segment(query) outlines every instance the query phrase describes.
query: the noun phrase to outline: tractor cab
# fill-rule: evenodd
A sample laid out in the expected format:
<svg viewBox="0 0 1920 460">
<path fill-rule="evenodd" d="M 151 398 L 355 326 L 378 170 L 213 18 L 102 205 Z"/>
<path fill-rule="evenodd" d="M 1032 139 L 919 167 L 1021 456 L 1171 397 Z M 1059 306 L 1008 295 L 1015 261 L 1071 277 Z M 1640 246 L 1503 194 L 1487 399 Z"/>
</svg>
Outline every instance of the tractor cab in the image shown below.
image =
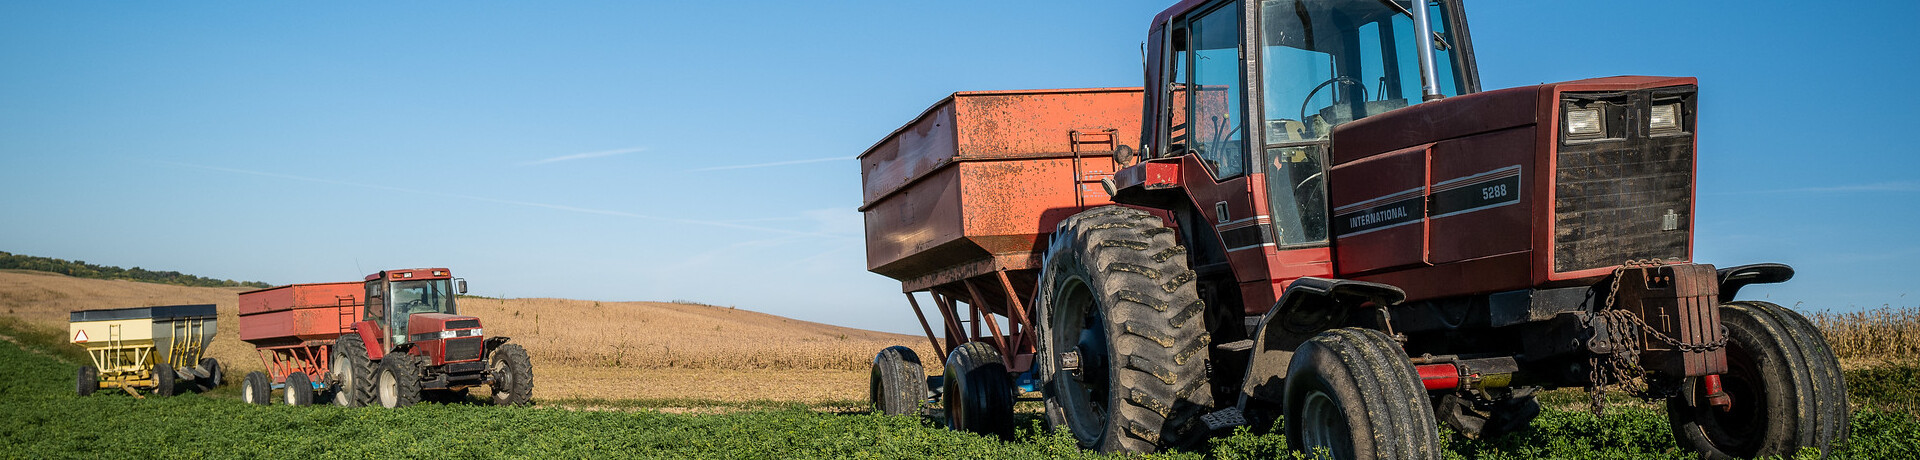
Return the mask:
<svg viewBox="0 0 1920 460">
<path fill-rule="evenodd" d="M 382 332 L 380 338 L 385 349 L 392 349 L 409 343 L 441 339 L 449 324 L 464 326 L 468 322 L 478 335 L 478 322 L 476 318 L 457 316 L 456 296 L 465 292 L 465 280 L 452 278 L 449 271 L 443 268 L 390 270 L 370 275 L 365 279 L 366 304 L 363 320 L 371 322 Z"/>
<path fill-rule="evenodd" d="M 1142 180 L 1157 173 L 1136 168 L 1115 177 L 1123 185 L 1115 201 L 1171 208 L 1191 206 L 1179 225 L 1217 230 L 1225 253 L 1195 253 L 1199 266 L 1233 267 L 1237 286 L 1213 286 L 1209 292 L 1234 292 L 1211 302 L 1247 302 L 1253 314 L 1277 298 L 1277 287 L 1298 276 L 1320 276 L 1332 271 L 1329 246 L 1336 226 L 1329 205 L 1327 180 L 1334 128 L 1348 123 L 1433 100 L 1477 92 L 1479 84 L 1463 13 L 1458 2 L 1378 0 L 1232 0 L 1183 2 L 1161 13 L 1150 27 L 1144 126 L 1141 143 L 1149 169 L 1177 170 L 1187 194 L 1158 193 Z"/>
</svg>

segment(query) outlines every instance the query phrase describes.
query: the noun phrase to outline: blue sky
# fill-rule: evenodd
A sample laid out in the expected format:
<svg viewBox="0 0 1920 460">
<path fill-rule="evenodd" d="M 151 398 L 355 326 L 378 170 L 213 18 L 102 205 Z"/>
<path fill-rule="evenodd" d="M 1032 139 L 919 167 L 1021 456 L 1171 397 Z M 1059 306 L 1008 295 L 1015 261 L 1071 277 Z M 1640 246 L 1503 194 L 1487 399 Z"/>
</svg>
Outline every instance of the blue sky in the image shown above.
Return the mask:
<svg viewBox="0 0 1920 460">
<path fill-rule="evenodd" d="M 1171 2 L 328 2 L 117 3 L 0 1 L 0 251 L 274 283 L 349 281 L 382 268 L 450 266 L 480 295 L 615 300 L 693 300 L 848 326 L 918 333 L 896 282 L 864 271 L 858 166 L 851 158 L 946 94 L 966 90 L 1140 85 L 1140 46 L 1148 20 Z M 1724 265 L 1765 261 L 1790 262 L 1801 274 L 1790 284 L 1752 289 L 1750 297 L 1836 310 L 1920 304 L 1920 277 L 1906 265 L 1920 257 L 1920 153 L 1901 137 L 1915 130 L 1917 50 L 1906 42 L 1920 3 L 1860 2 L 1837 8 L 1785 2 L 1480 2 L 1467 5 L 1484 87 L 1489 89 L 1620 74 L 1697 76 L 1702 84 L 1697 260 Z"/>
</svg>

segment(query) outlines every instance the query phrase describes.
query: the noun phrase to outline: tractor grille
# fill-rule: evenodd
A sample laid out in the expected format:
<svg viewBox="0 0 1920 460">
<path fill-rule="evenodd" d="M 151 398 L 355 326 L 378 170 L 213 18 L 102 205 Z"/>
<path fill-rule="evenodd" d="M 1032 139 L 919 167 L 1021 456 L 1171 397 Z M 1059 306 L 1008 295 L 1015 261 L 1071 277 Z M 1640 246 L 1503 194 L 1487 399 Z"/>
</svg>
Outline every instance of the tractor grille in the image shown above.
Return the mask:
<svg viewBox="0 0 1920 460">
<path fill-rule="evenodd" d="M 476 337 L 474 338 L 460 338 L 447 340 L 445 344 L 445 361 L 449 362 L 473 360 L 480 358 L 484 339 Z"/>
<path fill-rule="evenodd" d="M 446 329 L 466 329 L 478 327 L 480 326 L 478 319 L 462 319 L 458 320 L 451 320 L 446 323 Z"/>
<path fill-rule="evenodd" d="M 1601 109 L 1602 132 L 1582 139 L 1569 135 L 1564 127 L 1559 128 L 1560 143 L 1556 159 L 1554 217 L 1554 271 L 1565 272 L 1610 267 L 1626 261 L 1643 259 L 1682 260 L 1689 258 L 1693 199 L 1695 87 L 1687 86 L 1640 91 L 1597 93 L 1566 93 L 1559 110 Z M 1680 105 L 1678 128 L 1649 130 L 1650 106 Z"/>
</svg>

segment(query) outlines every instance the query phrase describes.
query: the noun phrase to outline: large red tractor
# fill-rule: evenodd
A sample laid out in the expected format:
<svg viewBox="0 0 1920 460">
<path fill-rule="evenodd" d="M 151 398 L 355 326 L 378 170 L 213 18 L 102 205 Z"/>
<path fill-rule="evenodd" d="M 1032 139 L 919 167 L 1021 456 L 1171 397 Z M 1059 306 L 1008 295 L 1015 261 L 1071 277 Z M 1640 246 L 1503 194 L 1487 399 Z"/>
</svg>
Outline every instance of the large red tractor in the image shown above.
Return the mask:
<svg viewBox="0 0 1920 460">
<path fill-rule="evenodd" d="M 249 373 L 243 382 L 243 399 L 256 404 L 269 404 L 273 388 L 284 388 L 283 400 L 290 405 L 307 405 L 317 397 L 344 406 L 378 405 L 391 408 L 410 405 L 425 399 L 450 402 L 465 399 L 470 388 L 487 384 L 493 404 L 520 405 L 531 402 L 532 372 L 529 357 L 521 346 L 507 343 L 508 337 L 485 337 L 479 318 L 457 314 L 457 295 L 465 292 L 465 280 L 454 279 L 447 268 L 386 270 L 367 276 L 363 282 L 298 284 L 240 293 L 241 338 L 255 345 L 268 371 Z"/>
<path fill-rule="evenodd" d="M 1051 426 L 1071 432 L 1086 449 L 1139 452 L 1186 446 L 1236 424 L 1265 429 L 1281 419 L 1295 449 L 1327 448 L 1339 458 L 1439 458 L 1439 423 L 1467 436 L 1489 437 L 1524 427 L 1540 411 L 1534 392 L 1563 387 L 1590 388 L 1596 412 L 1609 391 L 1665 402 L 1677 442 L 1713 458 L 1790 455 L 1807 446 L 1824 451 L 1847 436 L 1847 399 L 1837 363 L 1820 333 L 1800 314 L 1767 302 L 1735 300 L 1744 285 L 1787 281 L 1793 269 L 1776 263 L 1719 268 L 1693 261 L 1698 87 L 1691 77 L 1610 77 L 1482 92 L 1462 6 L 1458 1 L 1330 0 L 1187 0 L 1156 16 L 1149 29 L 1144 88 L 955 94 L 861 155 L 870 270 L 900 280 L 947 372 L 927 388 L 912 350 L 892 348 L 875 357 L 872 396 L 885 413 L 912 413 L 936 398 L 953 427 L 1006 435 L 1020 390 L 1038 390 Z M 944 331 L 936 335 L 916 295 L 932 298 Z"/>
</svg>

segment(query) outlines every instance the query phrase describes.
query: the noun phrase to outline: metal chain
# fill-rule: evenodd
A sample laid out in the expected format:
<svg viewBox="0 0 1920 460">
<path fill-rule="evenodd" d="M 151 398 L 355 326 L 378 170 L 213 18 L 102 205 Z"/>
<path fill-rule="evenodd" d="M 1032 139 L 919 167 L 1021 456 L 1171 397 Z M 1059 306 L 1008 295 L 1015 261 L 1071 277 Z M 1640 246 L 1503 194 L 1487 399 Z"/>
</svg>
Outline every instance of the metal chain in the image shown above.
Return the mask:
<svg viewBox="0 0 1920 460">
<path fill-rule="evenodd" d="M 1708 343 L 1689 343 L 1664 334 L 1633 313 L 1614 309 L 1623 273 L 1629 269 L 1662 266 L 1665 262 L 1655 259 L 1640 260 L 1627 260 L 1614 270 L 1602 310 L 1597 313 L 1608 331 L 1611 353 L 1607 355 L 1595 355 L 1590 358 L 1589 391 L 1592 397 L 1591 409 L 1595 416 L 1600 416 L 1604 411 L 1606 388 L 1611 385 L 1620 385 L 1643 397 L 1652 389 L 1644 380 L 1645 372 L 1637 366 L 1637 356 L 1641 352 L 1640 341 L 1624 332 L 1637 330 L 1655 339 L 1668 344 L 1683 352 L 1706 352 L 1726 347 L 1727 337 L 1723 325 L 1719 340 Z M 1606 382 L 1609 369 L 1613 382 Z"/>
</svg>

